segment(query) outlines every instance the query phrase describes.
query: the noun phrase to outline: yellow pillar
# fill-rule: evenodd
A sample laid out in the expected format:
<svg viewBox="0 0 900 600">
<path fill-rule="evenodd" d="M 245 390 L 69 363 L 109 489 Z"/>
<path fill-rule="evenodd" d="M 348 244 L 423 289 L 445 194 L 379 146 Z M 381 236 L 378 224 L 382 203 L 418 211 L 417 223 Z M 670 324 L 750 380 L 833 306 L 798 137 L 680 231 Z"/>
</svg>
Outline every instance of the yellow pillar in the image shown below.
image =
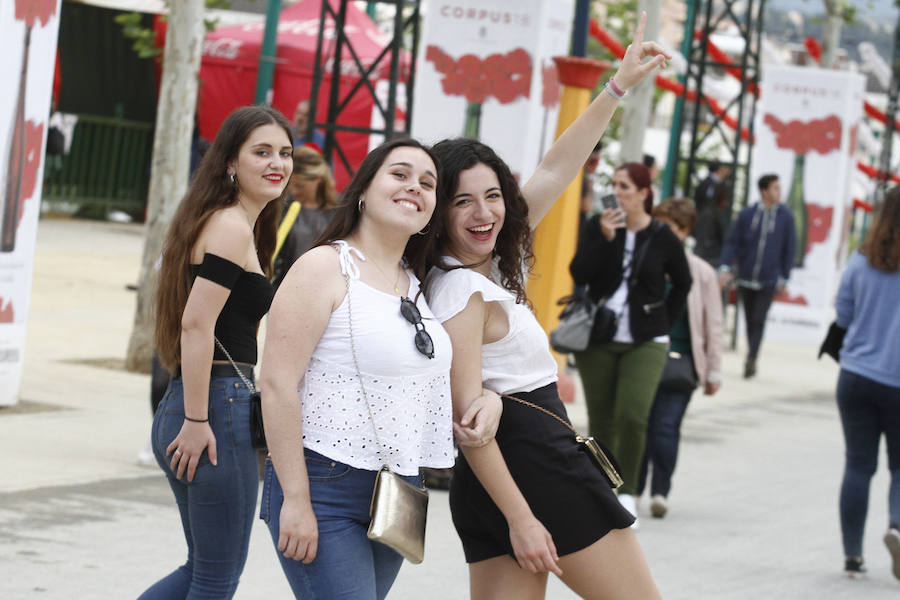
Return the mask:
<svg viewBox="0 0 900 600">
<path fill-rule="evenodd" d="M 555 303 L 559 298 L 572 292 L 573 284 L 569 271 L 569 265 L 575 253 L 578 231 L 578 220 L 582 181 L 581 171 L 569 185 L 536 229 L 534 243 L 535 265 L 527 287 L 528 296 L 532 303 L 537 319 L 548 333 L 556 326 L 561 308 Z M 560 107 L 556 132 L 556 139 L 586 109 L 590 101 L 590 93 L 596 86 L 600 77 L 609 67 L 609 63 L 580 57 L 563 56 L 554 58 L 561 82 L 564 86 Z M 561 368 L 565 366 L 563 356 L 555 355 Z"/>
</svg>

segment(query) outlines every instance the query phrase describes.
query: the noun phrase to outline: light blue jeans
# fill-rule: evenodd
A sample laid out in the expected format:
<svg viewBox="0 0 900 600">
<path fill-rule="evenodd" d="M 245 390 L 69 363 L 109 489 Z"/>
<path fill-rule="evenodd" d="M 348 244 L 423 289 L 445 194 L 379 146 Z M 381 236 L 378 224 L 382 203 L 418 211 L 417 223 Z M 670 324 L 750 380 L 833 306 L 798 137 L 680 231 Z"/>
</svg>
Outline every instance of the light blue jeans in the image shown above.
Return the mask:
<svg viewBox="0 0 900 600">
<path fill-rule="evenodd" d="M 179 480 L 169 466 L 171 457 L 165 455 L 166 448 L 178 434 L 184 422 L 184 392 L 181 378 L 173 379 L 155 414 L 152 431 L 152 445 L 157 461 L 166 474 L 177 503 L 187 544 L 187 559 L 184 564 L 153 585 L 140 596 L 140 600 L 227 599 L 234 595 L 246 560 L 258 489 L 258 474 L 257 451 L 251 447 L 249 424 L 249 391 L 239 377 L 211 377 L 209 396 L 209 423 L 216 438 L 217 452 L 217 467 L 211 464 L 205 450 L 201 457 L 193 481 L 188 483 L 185 476 Z"/>
<path fill-rule="evenodd" d="M 308 449 L 304 449 L 312 504 L 318 525 L 318 544 L 316 558 L 309 565 L 285 557 L 277 548 L 281 507 L 283 503 L 283 492 L 271 461 L 267 461 L 260 514 L 260 518 L 267 523 L 282 567 L 295 596 L 304 600 L 380 600 L 386 597 L 400 569 L 403 559 L 397 552 L 382 544 L 368 539 L 369 511 L 376 472 L 355 468 L 334 460 Z M 421 485 L 418 475 L 403 478 L 416 485 Z"/>
</svg>

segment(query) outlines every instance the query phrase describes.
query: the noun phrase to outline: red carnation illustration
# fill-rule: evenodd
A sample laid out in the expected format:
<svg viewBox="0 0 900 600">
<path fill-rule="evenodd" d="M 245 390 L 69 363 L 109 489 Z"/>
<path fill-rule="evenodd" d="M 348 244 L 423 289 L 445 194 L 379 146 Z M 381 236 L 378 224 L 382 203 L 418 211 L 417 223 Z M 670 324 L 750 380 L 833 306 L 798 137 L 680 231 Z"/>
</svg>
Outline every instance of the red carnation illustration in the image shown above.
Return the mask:
<svg viewBox="0 0 900 600">
<path fill-rule="evenodd" d="M 26 122 L 25 138 L 26 136 L 26 151 L 21 193 L 20 200 L 19 220 L 21 221 L 25 201 L 29 199 L 33 196 L 36 187 L 37 179 L 37 175 L 42 159 L 42 147 L 44 124 L 38 124 L 31 120 Z"/>
<path fill-rule="evenodd" d="M 790 149 L 799 154 L 806 154 L 813 150 L 821 154 L 826 154 L 840 148 L 842 124 L 840 118 L 835 115 L 830 115 L 822 119 L 816 119 L 806 122 L 795 120 L 785 123 L 770 113 L 766 113 L 764 121 L 776 135 L 776 145 L 780 148 Z"/>
<path fill-rule="evenodd" d="M 826 239 L 831 224 L 833 209 L 826 209 L 820 205 L 808 201 L 805 195 L 804 184 L 805 161 L 807 154 L 814 151 L 824 155 L 841 148 L 842 122 L 838 116 L 832 115 L 806 122 L 795 120 L 785 123 L 770 113 L 764 115 L 764 123 L 775 133 L 775 142 L 778 147 L 791 150 L 795 153 L 793 178 L 786 203 L 793 213 L 796 233 L 796 250 L 795 265 L 803 267 L 805 257 L 813 243 L 820 243 Z M 850 145 L 854 146 L 856 142 L 856 133 L 854 129 L 851 133 Z M 812 223 L 814 216 L 818 224 Z"/>
<path fill-rule="evenodd" d="M 57 9 L 57 0 L 15 0 L 15 19 L 25 21 L 26 25 L 30 27 L 35 25 L 39 20 L 42 27 L 49 22 L 51 16 L 55 14 Z"/>
<path fill-rule="evenodd" d="M 813 243 L 822 243 L 827 239 L 833 220 L 834 207 L 824 207 L 820 205 L 807 202 L 806 207 L 809 223 L 808 236 L 805 251 L 808 254 Z"/>
<path fill-rule="evenodd" d="M 800 295 L 796 296 L 791 296 L 787 294 L 784 295 L 775 299 L 779 302 L 798 305 L 807 306 L 808 302 L 804 296 Z"/>
<path fill-rule="evenodd" d="M 13 304 L 11 300 L 0 297 L 0 323 L 10 323 L 14 322 L 14 309 Z"/>
<path fill-rule="evenodd" d="M 542 77 L 542 106 L 549 108 L 556 106 L 559 102 L 560 98 L 560 85 L 556 65 L 552 61 L 541 67 Z"/>
<path fill-rule="evenodd" d="M 480 124 L 481 104 L 493 97 L 501 104 L 508 104 L 520 97 L 529 97 L 530 93 L 532 62 L 531 57 L 525 49 L 517 48 L 505 54 L 492 54 L 483 59 L 471 54 L 466 54 L 455 60 L 438 46 L 430 45 L 426 49 L 426 60 L 432 62 L 436 71 L 443 75 L 442 88 L 445 94 L 453 96 L 464 96 L 468 102 L 464 135 L 477 139 Z"/>
</svg>

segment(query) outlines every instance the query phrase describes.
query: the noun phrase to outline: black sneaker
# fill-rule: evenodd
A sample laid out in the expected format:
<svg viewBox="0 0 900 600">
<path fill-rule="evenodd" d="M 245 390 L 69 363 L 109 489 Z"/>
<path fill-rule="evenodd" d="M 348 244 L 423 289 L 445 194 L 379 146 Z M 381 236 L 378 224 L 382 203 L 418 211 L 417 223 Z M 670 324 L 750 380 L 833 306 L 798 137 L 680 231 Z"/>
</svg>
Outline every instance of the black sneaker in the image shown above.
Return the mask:
<svg viewBox="0 0 900 600">
<path fill-rule="evenodd" d="M 847 577 L 851 579 L 859 578 L 866 573 L 866 569 L 864 566 L 862 558 L 848 557 L 845 560 L 845 565 L 844 570 Z"/>
</svg>

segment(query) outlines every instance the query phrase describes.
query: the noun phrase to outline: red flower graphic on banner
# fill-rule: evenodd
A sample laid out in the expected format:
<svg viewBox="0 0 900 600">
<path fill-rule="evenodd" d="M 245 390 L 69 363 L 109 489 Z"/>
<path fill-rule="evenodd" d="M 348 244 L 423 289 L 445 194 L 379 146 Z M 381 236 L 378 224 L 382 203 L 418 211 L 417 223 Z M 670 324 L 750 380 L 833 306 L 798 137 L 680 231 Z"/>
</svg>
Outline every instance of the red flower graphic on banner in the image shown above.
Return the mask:
<svg viewBox="0 0 900 600">
<path fill-rule="evenodd" d="M 551 62 L 541 67 L 542 77 L 542 105 L 546 108 L 554 107 L 559 103 L 560 97 L 560 86 L 557 69 L 555 63 Z"/>
<path fill-rule="evenodd" d="M 20 222 L 24 212 L 24 204 L 26 200 L 31 198 L 34 194 L 37 182 L 37 174 L 42 160 L 43 124 L 38 124 L 30 120 L 26 122 L 25 135 L 26 140 L 25 161 L 20 199 L 19 220 Z"/>
<path fill-rule="evenodd" d="M 46 25 L 49 21 L 51 16 L 55 14 L 57 9 L 57 0 L 15 0 L 15 20 L 24 20 L 27 26 L 34 26 L 38 20 L 42 26 Z"/>
<path fill-rule="evenodd" d="M 784 303 L 791 304 L 806 306 L 809 304 L 805 297 L 801 295 L 795 296 L 784 295 L 780 297 L 776 297 L 776 301 Z"/>
<path fill-rule="evenodd" d="M 780 148 L 790 149 L 799 154 L 806 154 L 813 150 L 821 154 L 826 154 L 840 148 L 842 124 L 840 119 L 835 115 L 831 115 L 822 119 L 816 119 L 806 122 L 795 120 L 784 123 L 769 112 L 764 116 L 764 121 L 776 135 L 776 145 Z"/>
<path fill-rule="evenodd" d="M 0 297 L 0 323 L 10 323 L 14 322 L 14 310 L 12 301 Z"/>
<path fill-rule="evenodd" d="M 806 242 L 805 252 L 809 253 L 812 244 L 824 242 L 827 238 L 833 219 L 834 207 L 824 207 L 820 205 L 807 202 L 806 207 L 808 218 L 808 236 Z"/>
<path fill-rule="evenodd" d="M 464 96 L 468 102 L 482 103 L 492 96 L 502 104 L 507 104 L 520 97 L 530 97 L 532 57 L 520 47 L 505 54 L 492 54 L 482 60 L 473 54 L 466 54 L 455 60 L 437 46 L 431 45 L 426 48 L 426 60 L 432 62 L 436 71 L 444 76 L 441 82 L 443 90 L 449 96 Z"/>
</svg>

